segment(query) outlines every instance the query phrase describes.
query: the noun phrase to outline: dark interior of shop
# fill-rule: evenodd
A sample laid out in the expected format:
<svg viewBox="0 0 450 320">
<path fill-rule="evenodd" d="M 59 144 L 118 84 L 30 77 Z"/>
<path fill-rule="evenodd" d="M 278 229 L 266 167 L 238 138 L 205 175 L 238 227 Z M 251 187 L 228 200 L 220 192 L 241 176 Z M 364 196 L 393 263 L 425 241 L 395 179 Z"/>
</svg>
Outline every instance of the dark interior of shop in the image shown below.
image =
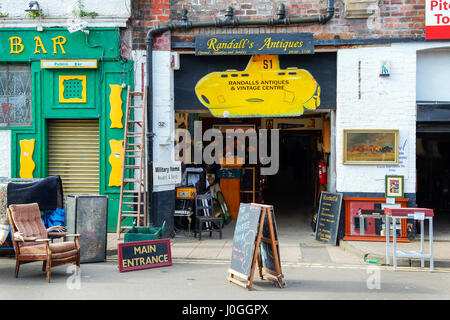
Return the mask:
<svg viewBox="0 0 450 320">
<path fill-rule="evenodd" d="M 277 174 L 272 176 L 268 176 L 263 191 L 263 198 L 266 203 L 273 204 L 280 218 L 299 216 L 302 221 L 311 217 L 311 213 L 314 207 L 315 191 L 316 189 L 314 175 L 315 169 L 319 155 L 316 152 L 318 135 L 298 132 L 286 131 L 280 133 L 280 149 L 279 170 Z"/>
<path fill-rule="evenodd" d="M 450 137 L 450 133 L 427 133 L 417 132 L 417 164 L 417 205 L 420 207 L 433 208 L 435 212 L 435 227 L 443 230 L 450 226 Z"/>
<path fill-rule="evenodd" d="M 198 193 L 206 192 L 210 187 L 211 182 L 215 180 L 222 193 L 232 217 L 233 215 L 233 206 L 238 208 L 240 203 L 248 203 L 252 202 L 269 204 L 274 206 L 279 226 L 285 228 L 301 229 L 305 231 L 311 230 L 311 221 L 315 208 L 318 204 L 320 189 L 318 174 L 318 161 L 323 160 L 324 153 L 318 150 L 318 146 L 322 141 L 322 130 L 304 130 L 288 129 L 279 131 L 279 153 L 277 173 L 272 175 L 261 175 L 261 163 L 253 164 L 249 162 L 249 139 L 245 138 L 245 163 L 241 166 L 227 168 L 219 164 L 209 165 L 200 165 L 190 164 L 185 167 L 196 167 L 188 170 L 204 170 L 206 184 L 206 188 L 199 189 L 200 185 L 196 185 Z M 208 117 L 200 117 L 203 132 L 211 128 L 220 128 L 224 126 L 240 127 L 245 128 L 249 126 L 257 129 L 261 128 L 261 119 L 245 118 L 238 122 L 214 118 Z M 268 155 L 274 162 L 273 147 L 269 141 L 268 148 Z M 233 173 L 236 168 L 240 172 L 240 176 L 223 176 L 224 172 L 228 175 Z M 235 155 L 236 157 L 240 142 L 235 138 Z M 187 225 L 178 224 L 177 228 L 186 228 Z M 203 148 L 207 146 L 210 142 L 203 142 Z M 239 180 L 236 185 L 232 180 Z"/>
</svg>

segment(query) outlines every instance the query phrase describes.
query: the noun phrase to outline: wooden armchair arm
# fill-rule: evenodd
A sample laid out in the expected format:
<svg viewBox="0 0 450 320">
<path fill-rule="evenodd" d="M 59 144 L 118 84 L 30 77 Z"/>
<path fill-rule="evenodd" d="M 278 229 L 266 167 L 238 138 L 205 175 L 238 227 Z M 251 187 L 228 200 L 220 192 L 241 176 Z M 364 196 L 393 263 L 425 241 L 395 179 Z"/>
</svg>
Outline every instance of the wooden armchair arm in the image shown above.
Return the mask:
<svg viewBox="0 0 450 320">
<path fill-rule="evenodd" d="M 20 235 L 15 234 L 13 237 L 14 242 L 15 241 L 22 242 L 35 242 L 37 239 L 37 237 L 23 237 L 23 236 L 19 234 Z"/>
<path fill-rule="evenodd" d="M 66 237 L 79 237 L 82 235 L 78 234 L 67 234 Z"/>
<path fill-rule="evenodd" d="M 36 239 L 35 242 L 49 242 L 52 240 L 50 239 Z"/>
<path fill-rule="evenodd" d="M 46 234 L 50 237 L 65 237 L 69 234 L 65 232 L 49 232 Z"/>
<path fill-rule="evenodd" d="M 36 241 L 37 239 L 37 237 L 23 237 L 23 240 L 27 242 Z M 17 241 L 21 241 L 21 239 L 16 239 L 18 238 L 14 239 Z"/>
</svg>

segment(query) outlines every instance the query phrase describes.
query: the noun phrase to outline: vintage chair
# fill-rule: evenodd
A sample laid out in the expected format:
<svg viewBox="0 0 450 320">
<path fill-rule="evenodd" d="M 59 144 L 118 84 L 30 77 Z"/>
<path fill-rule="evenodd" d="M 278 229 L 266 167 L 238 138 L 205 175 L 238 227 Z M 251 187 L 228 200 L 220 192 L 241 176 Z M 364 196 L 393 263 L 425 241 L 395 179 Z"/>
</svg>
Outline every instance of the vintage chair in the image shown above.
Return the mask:
<svg viewBox="0 0 450 320">
<path fill-rule="evenodd" d="M 57 266 L 70 263 L 75 263 L 79 268 L 80 264 L 80 248 L 78 234 L 69 234 L 61 232 L 48 232 L 53 228 L 46 229 L 41 219 L 39 207 L 37 203 L 30 204 L 10 205 L 7 211 L 13 237 L 13 242 L 16 258 L 15 277 L 18 277 L 20 264 L 36 261 L 43 261 L 42 271 L 46 271 L 46 281 L 50 282 L 51 267 Z M 49 237 L 74 237 L 74 241 L 68 241 L 52 243 Z M 17 236 L 16 232 L 20 233 L 22 237 Z"/>
<path fill-rule="evenodd" d="M 222 217 L 213 217 L 213 207 L 212 198 L 211 194 L 207 193 L 202 195 L 196 195 L 195 200 L 195 211 L 196 227 L 194 233 L 194 237 L 196 237 L 196 234 L 199 233 L 199 241 L 202 237 L 202 232 L 210 232 L 210 237 L 212 236 L 212 232 L 220 232 L 220 239 L 222 239 L 222 230 L 224 222 Z M 207 227 L 204 231 L 203 226 Z M 218 228 L 214 228 L 213 224 L 217 227 Z"/>
</svg>

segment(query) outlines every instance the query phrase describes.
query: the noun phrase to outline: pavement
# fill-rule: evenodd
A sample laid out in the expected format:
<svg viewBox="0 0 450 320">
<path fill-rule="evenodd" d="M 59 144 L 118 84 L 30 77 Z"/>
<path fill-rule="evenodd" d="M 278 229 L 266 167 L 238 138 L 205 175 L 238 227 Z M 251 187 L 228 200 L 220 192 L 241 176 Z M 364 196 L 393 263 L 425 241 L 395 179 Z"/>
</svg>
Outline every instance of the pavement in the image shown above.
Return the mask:
<svg viewBox="0 0 450 320">
<path fill-rule="evenodd" d="M 435 272 L 430 273 L 428 268 L 419 268 L 420 262 L 415 260 L 412 266 L 399 264 L 398 272 L 394 272 L 392 266 L 381 265 L 385 246 L 384 242 L 369 242 L 341 241 L 339 246 L 328 245 L 318 242 L 308 223 L 308 216 L 281 215 L 277 216 L 277 224 L 282 270 L 287 286 L 281 290 L 271 282 L 262 280 L 255 273 L 252 290 L 248 291 L 228 281 L 226 277 L 230 262 L 235 221 L 225 226 L 222 240 L 214 232 L 211 238 L 206 232 L 201 241 L 185 231 L 178 232 L 171 240 L 172 266 L 148 269 L 132 272 L 118 272 L 117 244 L 121 242 L 114 233 L 108 234 L 108 256 L 106 262 L 81 264 L 81 277 L 75 277 L 73 266 L 69 265 L 54 268 L 50 285 L 46 282 L 41 263 L 32 263 L 21 266 L 19 277 L 13 278 L 15 257 L 0 257 L 0 277 L 1 281 L 0 300 L 13 299 L 31 299 L 64 300 L 79 299 L 83 300 L 96 299 L 153 300 L 154 306 L 146 302 L 145 310 L 162 308 L 161 300 L 183 300 L 176 305 L 171 304 L 164 311 L 175 315 L 171 318 L 181 318 L 183 308 L 190 306 L 191 300 L 220 300 L 226 303 L 243 303 L 247 300 L 254 300 L 256 304 L 266 300 L 295 300 L 336 299 L 343 300 L 380 299 L 397 300 L 432 299 L 450 299 L 450 266 L 446 264 L 450 256 L 448 241 L 435 241 Z M 378 264 L 366 263 L 363 258 L 368 252 L 370 259 L 379 258 Z M 409 249 L 417 245 L 419 241 L 398 245 Z M 288 306 L 298 311 L 298 304 L 294 302 Z M 271 304 L 271 314 L 278 314 Z"/>
<path fill-rule="evenodd" d="M 280 257 L 282 265 L 303 265 L 307 264 L 326 265 L 367 265 L 372 264 L 385 265 L 385 242 L 353 241 L 340 241 L 338 246 L 325 244 L 315 240 L 315 234 L 307 222 L 307 216 L 304 221 L 281 216 L 281 219 L 277 218 L 277 226 L 280 246 Z M 171 240 L 171 249 L 172 259 L 179 262 L 188 261 L 206 262 L 211 261 L 225 263 L 230 262 L 234 230 L 236 221 L 234 220 L 224 227 L 221 240 L 218 233 L 213 233 L 211 238 L 207 232 L 203 233 L 201 240 L 184 230 L 179 231 Z M 444 268 L 450 268 L 450 242 L 448 237 L 438 237 L 434 240 L 434 259 L 435 269 Z M 108 257 L 109 261 L 117 259 L 117 244 L 123 242 L 123 234 L 118 241 L 116 233 L 108 233 Z M 398 250 L 416 251 L 420 249 L 420 237 L 408 243 L 398 243 Z M 420 259 L 398 259 L 398 266 L 420 266 Z M 425 241 L 425 253 L 429 248 L 429 242 Z M 424 266 L 428 267 L 428 260 Z"/>
</svg>

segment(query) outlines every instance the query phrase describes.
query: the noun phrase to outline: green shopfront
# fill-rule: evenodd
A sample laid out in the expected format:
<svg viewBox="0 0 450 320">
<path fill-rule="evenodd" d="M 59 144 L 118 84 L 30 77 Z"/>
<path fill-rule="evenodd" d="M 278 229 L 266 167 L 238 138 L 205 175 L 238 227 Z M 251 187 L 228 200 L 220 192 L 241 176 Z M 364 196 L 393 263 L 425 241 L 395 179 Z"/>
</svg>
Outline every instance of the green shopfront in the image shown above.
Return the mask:
<svg viewBox="0 0 450 320">
<path fill-rule="evenodd" d="M 10 165 L 9 170 L 11 178 L 40 178 L 52 175 L 61 175 L 65 196 L 72 194 L 99 194 L 108 196 L 108 232 L 116 231 L 120 187 L 119 164 L 117 160 L 123 151 L 120 147 L 124 132 L 124 116 L 128 86 L 133 87 L 133 62 L 121 60 L 119 28 L 97 28 L 84 32 L 69 33 L 66 28 L 47 28 L 40 32 L 33 29 L 0 29 L 0 130 L 4 133 L 9 132 L 7 141 L 10 145 L 10 155 L 3 155 L 2 159 L 9 157 Z"/>
</svg>

